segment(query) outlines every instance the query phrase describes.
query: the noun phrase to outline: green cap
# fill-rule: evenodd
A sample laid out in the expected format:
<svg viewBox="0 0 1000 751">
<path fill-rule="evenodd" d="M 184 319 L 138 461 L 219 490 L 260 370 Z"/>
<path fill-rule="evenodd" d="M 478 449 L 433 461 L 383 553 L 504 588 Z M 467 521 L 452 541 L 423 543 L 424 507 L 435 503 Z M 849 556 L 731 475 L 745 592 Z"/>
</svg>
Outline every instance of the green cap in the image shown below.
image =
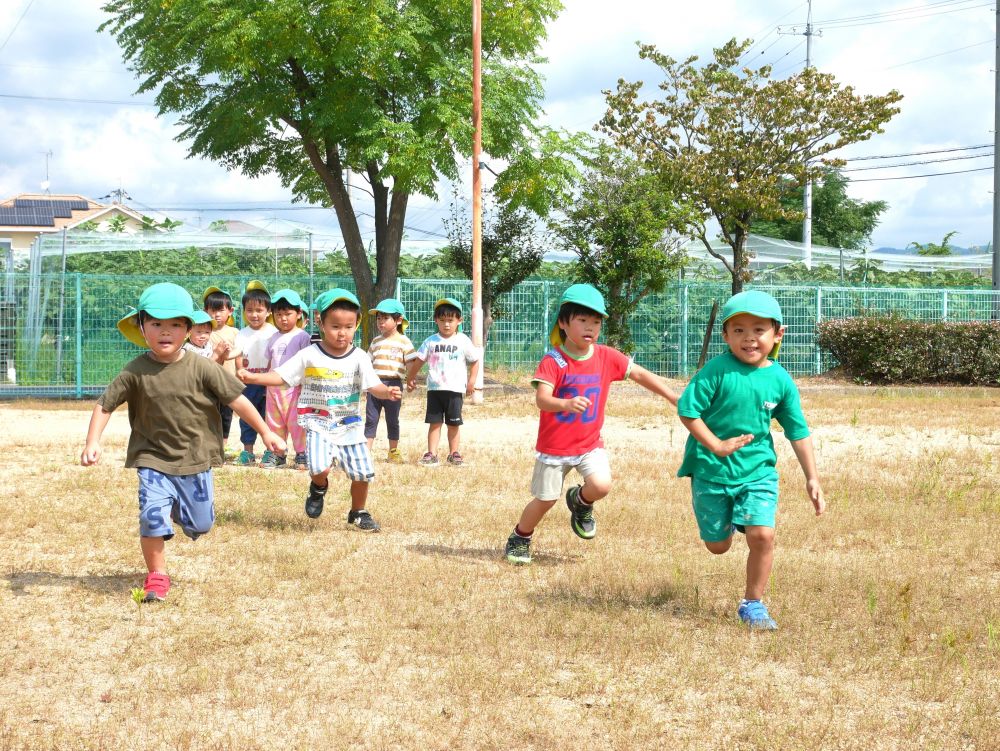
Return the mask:
<svg viewBox="0 0 1000 751">
<path fill-rule="evenodd" d="M 761 318 L 774 320 L 779 326 L 783 324 L 782 312 L 779 304 L 775 298 L 766 292 L 755 290 L 750 290 L 739 293 L 730 298 L 723 307 L 721 315 L 723 324 L 734 316 L 745 313 Z M 777 359 L 781 342 L 777 342 L 769 355 L 773 359 Z"/>
<path fill-rule="evenodd" d="M 192 316 L 192 320 L 194 325 L 204 324 L 213 322 L 213 320 L 209 314 L 202 310 L 195 310 Z"/>
<path fill-rule="evenodd" d="M 379 313 L 390 315 L 398 315 L 401 317 L 400 324 L 403 330 L 407 328 L 409 324 L 403 304 L 398 300 L 394 298 L 388 298 L 381 301 L 373 308 L 368 311 L 370 315 L 375 315 Z"/>
<path fill-rule="evenodd" d="M 273 308 L 279 301 L 284 300 L 291 306 L 298 309 L 301 312 L 305 312 L 308 308 L 299 295 L 295 291 L 288 288 L 284 288 L 277 291 L 271 295 L 272 312 L 268 315 L 266 321 L 274 325 Z M 296 323 L 297 328 L 305 328 L 305 317 L 300 315 Z"/>
<path fill-rule="evenodd" d="M 349 301 L 360 309 L 360 303 L 357 297 L 351 292 L 342 288 L 335 288 L 321 293 L 314 301 L 312 308 L 315 312 L 321 314 L 337 301 L 344 300 Z"/>
<path fill-rule="evenodd" d="M 232 296 L 227 292 L 216 286 L 208 286 L 205 290 L 202 296 L 203 306 L 204 308 L 205 301 L 208 296 L 213 293 L 221 293 L 227 295 L 232 301 Z M 235 326 L 235 319 L 231 314 L 226 322 L 226 325 Z"/>
<path fill-rule="evenodd" d="M 589 284 L 573 284 L 565 290 L 559 300 L 557 308 L 556 318 L 550 331 L 549 341 L 554 346 L 560 346 L 562 342 L 558 321 L 558 312 L 565 303 L 573 303 L 592 310 L 603 318 L 608 317 L 603 296 L 596 288 Z"/>
<path fill-rule="evenodd" d="M 148 347 L 138 322 L 138 312 L 144 312 L 150 316 L 159 319 L 186 318 L 194 324 L 194 308 L 191 296 L 184 288 L 172 283 L 159 283 L 146 288 L 140 296 L 137 308 L 118 322 L 117 328 L 129 341 L 142 347 Z"/>
<path fill-rule="evenodd" d="M 436 314 L 438 308 L 443 305 L 450 305 L 458 309 L 459 315 L 463 314 L 462 306 L 456 299 L 448 297 L 449 298 L 442 298 L 437 300 L 434 305 L 434 313 Z"/>
</svg>

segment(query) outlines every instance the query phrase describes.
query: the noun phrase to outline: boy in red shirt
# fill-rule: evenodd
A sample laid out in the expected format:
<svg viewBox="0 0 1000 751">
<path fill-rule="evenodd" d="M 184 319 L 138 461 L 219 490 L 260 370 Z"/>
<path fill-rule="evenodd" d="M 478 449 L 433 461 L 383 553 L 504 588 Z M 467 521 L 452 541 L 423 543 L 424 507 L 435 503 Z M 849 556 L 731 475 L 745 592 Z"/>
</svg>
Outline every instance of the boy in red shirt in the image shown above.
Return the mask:
<svg viewBox="0 0 1000 751">
<path fill-rule="evenodd" d="M 553 348 L 543 356 L 532 381 L 536 388 L 536 404 L 541 412 L 536 447 L 536 460 L 531 486 L 534 497 L 527 505 L 506 544 L 505 554 L 508 561 L 518 564 L 531 563 L 530 545 L 533 530 L 560 497 L 565 476 L 575 467 L 585 482 L 569 488 L 565 496 L 571 515 L 570 524 L 575 534 L 584 539 L 592 539 L 596 533 L 592 504 L 610 493 L 612 477 L 601 433 L 610 384 L 614 381 L 629 379 L 676 405 L 678 397 L 662 378 L 639 366 L 618 350 L 596 343 L 604 320 L 607 316 L 603 298 L 598 290 L 587 284 L 574 284 L 562 294 L 556 323 L 549 334 Z"/>
</svg>

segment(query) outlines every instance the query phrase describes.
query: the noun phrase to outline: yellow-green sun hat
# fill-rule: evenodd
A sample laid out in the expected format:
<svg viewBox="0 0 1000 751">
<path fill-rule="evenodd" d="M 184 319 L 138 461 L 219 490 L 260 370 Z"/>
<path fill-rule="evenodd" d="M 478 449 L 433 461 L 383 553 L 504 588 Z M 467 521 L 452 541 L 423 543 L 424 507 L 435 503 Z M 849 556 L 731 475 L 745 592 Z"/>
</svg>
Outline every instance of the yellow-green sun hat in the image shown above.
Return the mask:
<svg viewBox="0 0 1000 751">
<path fill-rule="evenodd" d="M 203 308 L 204 307 L 206 298 L 213 293 L 221 293 L 227 295 L 232 302 L 232 296 L 224 290 L 216 286 L 210 286 L 205 289 L 202 295 Z M 234 327 L 235 327 L 235 318 L 231 313 L 225 324 Z"/>
<path fill-rule="evenodd" d="M 270 297 L 270 295 L 264 283 L 258 280 L 252 280 L 248 282 L 244 291 L 244 295 L 248 292 L 257 290 L 258 291 L 262 291 Z M 244 324 L 248 324 L 245 313 L 245 305 L 244 310 L 240 312 Z"/>
<path fill-rule="evenodd" d="M 736 315 L 744 313 L 761 318 L 774 320 L 780 327 L 783 323 L 782 312 L 779 304 L 773 296 L 765 292 L 757 290 L 752 290 L 739 293 L 731 297 L 723 306 L 721 316 L 723 324 Z M 768 356 L 772 359 L 777 359 L 781 342 L 779 341 L 774 346 Z"/>
<path fill-rule="evenodd" d="M 293 290 L 288 288 L 284 288 L 275 292 L 271 297 L 272 311 L 266 319 L 268 323 L 274 324 L 273 309 L 275 305 L 278 301 L 283 300 L 293 307 L 298 309 L 303 314 L 309 309 L 298 294 Z M 300 315 L 296 323 L 297 327 L 301 329 L 305 327 L 306 323 L 304 315 Z"/>
<path fill-rule="evenodd" d="M 131 342 L 141 347 L 148 347 L 138 321 L 139 312 L 143 312 L 151 317 L 159 319 L 186 318 L 194 324 L 194 309 L 192 297 L 184 288 L 172 283 L 158 283 L 147 288 L 141 293 L 137 307 L 117 323 L 118 330 Z"/>
<path fill-rule="evenodd" d="M 437 309 L 443 305 L 450 305 L 457 308 L 460 316 L 464 315 L 462 305 L 454 298 L 448 297 L 446 298 L 442 298 L 437 300 L 434 305 L 434 316 L 436 316 Z"/>
<path fill-rule="evenodd" d="M 391 315 L 399 314 L 401 318 L 400 322 L 403 332 L 410 325 L 403 304 L 398 300 L 394 298 L 387 298 L 378 303 L 376 307 L 369 310 L 369 315 L 376 315 L 380 313 Z"/>
<path fill-rule="evenodd" d="M 573 303 L 592 310 L 603 318 L 608 317 L 603 296 L 596 288 L 589 284 L 573 284 L 565 290 L 559 300 L 556 312 L 556 318 L 550 331 L 549 340 L 552 346 L 561 346 L 563 342 L 560 336 L 560 330 L 558 322 L 559 311 L 565 303 Z"/>
</svg>

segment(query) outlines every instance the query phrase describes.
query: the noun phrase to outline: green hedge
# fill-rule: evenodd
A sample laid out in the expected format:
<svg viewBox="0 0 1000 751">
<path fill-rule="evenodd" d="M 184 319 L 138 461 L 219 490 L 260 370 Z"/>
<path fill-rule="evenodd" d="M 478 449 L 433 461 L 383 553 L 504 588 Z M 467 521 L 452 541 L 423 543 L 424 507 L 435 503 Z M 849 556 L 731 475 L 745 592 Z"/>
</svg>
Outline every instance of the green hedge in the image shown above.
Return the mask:
<svg viewBox="0 0 1000 751">
<path fill-rule="evenodd" d="M 895 314 L 824 320 L 817 325 L 817 343 L 837 360 L 848 376 L 865 383 L 952 383 L 972 385 L 1000 385 L 1000 321 L 944 322 L 926 322 L 907 319 Z"/>
</svg>

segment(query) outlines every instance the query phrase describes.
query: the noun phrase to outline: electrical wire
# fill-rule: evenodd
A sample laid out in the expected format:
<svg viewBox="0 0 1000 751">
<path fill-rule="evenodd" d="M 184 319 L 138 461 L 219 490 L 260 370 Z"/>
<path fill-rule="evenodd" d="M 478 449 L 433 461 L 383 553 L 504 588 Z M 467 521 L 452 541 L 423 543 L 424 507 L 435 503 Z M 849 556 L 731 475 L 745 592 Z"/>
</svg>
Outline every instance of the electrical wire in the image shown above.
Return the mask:
<svg viewBox="0 0 1000 751">
<path fill-rule="evenodd" d="M 927 177 L 934 177 L 983 171 L 992 170 L 993 166 L 980 168 L 938 173 L 933 173 L 917 175 L 912 175 L 895 177 L 873 178 L 868 178 L 855 180 L 851 180 L 851 183 L 855 183 L 875 181 L 885 181 L 911 179 Z"/>
<path fill-rule="evenodd" d="M 882 70 L 890 70 L 923 61 L 951 54 L 968 49 L 988 44 L 994 44 L 995 38 L 982 41 L 962 47 L 915 59 L 889 66 Z"/>
<path fill-rule="evenodd" d="M 96 104 L 156 107 L 156 103 L 136 101 L 112 100 L 88 99 L 61 97 L 52 97 L 6 94 L 0 94 L 0 98 L 48 102 Z"/>
<path fill-rule="evenodd" d="M 35 0 L 28 0 L 27 4 L 19 17 L 13 26 L 11 30 L 3 42 L 0 46 L 0 51 L 1 53 L 14 34 L 31 7 L 34 1 Z"/>
<path fill-rule="evenodd" d="M 903 167 L 927 164 L 949 162 L 963 160 L 993 157 L 994 153 L 989 153 L 928 160 L 865 167 L 849 168 L 838 170 L 841 172 L 850 172 L 880 170 Z"/>
<path fill-rule="evenodd" d="M 883 159 L 898 158 L 914 156 L 920 156 L 932 154 L 947 153 L 962 151 L 975 150 L 987 148 L 993 148 L 994 144 L 990 143 L 980 145 L 923 151 L 893 154 L 883 155 L 869 155 L 857 157 L 846 158 L 845 161 L 849 162 Z"/>
<path fill-rule="evenodd" d="M 977 5 L 971 6 L 964 8 L 957 8 L 927 13 L 910 15 L 896 18 L 887 18 L 880 20 L 876 19 L 851 23 L 834 23 L 830 22 L 818 23 L 813 23 L 814 27 L 820 26 L 824 29 L 841 29 L 854 28 L 860 26 L 868 26 L 901 21 L 915 20 L 937 16 L 952 13 L 982 8 L 993 7 L 993 3 L 984 3 Z"/>
</svg>

